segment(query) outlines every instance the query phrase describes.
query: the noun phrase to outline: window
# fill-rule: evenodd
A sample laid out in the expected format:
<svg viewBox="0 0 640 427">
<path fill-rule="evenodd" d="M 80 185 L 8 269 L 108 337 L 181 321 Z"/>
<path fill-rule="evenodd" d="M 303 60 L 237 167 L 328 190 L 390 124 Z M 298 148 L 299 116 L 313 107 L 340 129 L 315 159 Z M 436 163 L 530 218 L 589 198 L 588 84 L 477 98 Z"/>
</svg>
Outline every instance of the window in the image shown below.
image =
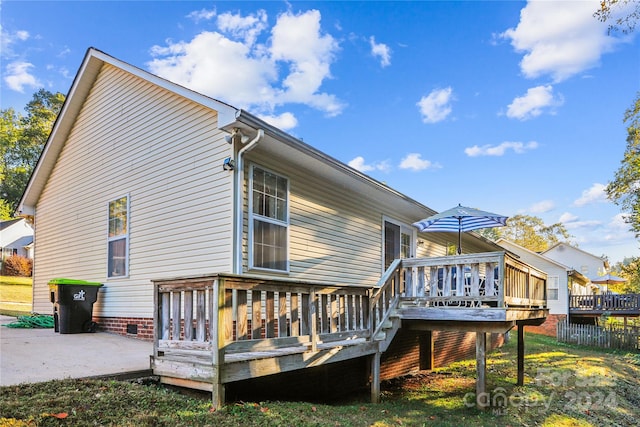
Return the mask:
<svg viewBox="0 0 640 427">
<path fill-rule="evenodd" d="M 128 228 L 129 212 L 128 195 L 109 202 L 108 237 L 108 277 L 123 277 L 128 275 Z"/>
<path fill-rule="evenodd" d="M 280 176 L 252 164 L 251 171 L 251 188 L 249 225 L 250 229 L 250 268 L 284 271 L 288 271 L 288 228 L 289 224 L 288 205 L 288 180 Z"/>
<path fill-rule="evenodd" d="M 547 299 L 550 300 L 558 300 L 559 298 L 559 277 L 557 276 L 548 276 L 547 287 L 548 292 L 547 293 Z"/>
</svg>

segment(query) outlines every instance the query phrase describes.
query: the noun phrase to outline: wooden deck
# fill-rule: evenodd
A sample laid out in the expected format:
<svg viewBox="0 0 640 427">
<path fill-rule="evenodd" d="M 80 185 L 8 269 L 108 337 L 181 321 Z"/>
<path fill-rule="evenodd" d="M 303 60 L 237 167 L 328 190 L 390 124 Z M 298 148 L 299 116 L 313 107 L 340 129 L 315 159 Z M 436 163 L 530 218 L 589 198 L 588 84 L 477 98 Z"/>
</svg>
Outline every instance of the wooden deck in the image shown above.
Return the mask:
<svg viewBox="0 0 640 427">
<path fill-rule="evenodd" d="M 640 316 L 640 294 L 603 294 L 599 295 L 570 295 L 570 316 L 596 317 L 605 314 L 613 316 L 628 317 L 636 317 Z"/>
<path fill-rule="evenodd" d="M 344 286 L 244 275 L 219 274 L 195 277 L 154 280 L 155 326 L 154 352 L 151 362 L 152 369 L 164 383 L 211 391 L 214 407 L 224 404 L 224 385 L 236 381 L 322 365 L 360 357 L 370 357 L 372 400 L 377 401 L 379 393 L 380 356 L 389 346 L 399 328 L 434 329 L 450 328 L 477 332 L 477 351 L 484 358 L 485 333 L 490 332 L 506 332 L 515 325 L 540 324 L 546 317 L 546 275 L 502 252 L 433 258 L 396 260 L 374 286 Z M 484 377 L 479 367 L 478 381 L 484 388 Z"/>
</svg>

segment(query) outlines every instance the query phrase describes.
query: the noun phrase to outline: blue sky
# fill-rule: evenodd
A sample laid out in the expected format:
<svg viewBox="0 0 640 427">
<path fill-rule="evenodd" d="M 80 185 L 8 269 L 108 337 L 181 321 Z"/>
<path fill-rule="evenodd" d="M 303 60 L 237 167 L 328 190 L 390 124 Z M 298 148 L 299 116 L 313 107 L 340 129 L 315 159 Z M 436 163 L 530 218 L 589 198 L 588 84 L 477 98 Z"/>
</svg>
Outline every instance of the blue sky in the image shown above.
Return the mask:
<svg viewBox="0 0 640 427">
<path fill-rule="evenodd" d="M 461 204 L 506 215 L 525 214 L 541 217 L 547 224 L 562 222 L 581 249 L 617 261 L 640 254 L 638 242 L 622 220 L 619 208 L 606 200 L 604 189 L 618 167 L 626 145 L 626 130 L 622 120 L 640 88 L 640 53 L 637 35 L 607 34 L 607 26 L 591 16 L 598 6 L 598 0 L 557 2 L 476 1 L 472 2 L 279 2 L 143 1 L 139 2 L 25 1 L 1 1 L 1 107 L 21 110 L 39 88 L 67 93 L 87 48 L 94 47 L 124 61 L 251 112 L 334 157 L 362 171 L 438 211 Z"/>
</svg>

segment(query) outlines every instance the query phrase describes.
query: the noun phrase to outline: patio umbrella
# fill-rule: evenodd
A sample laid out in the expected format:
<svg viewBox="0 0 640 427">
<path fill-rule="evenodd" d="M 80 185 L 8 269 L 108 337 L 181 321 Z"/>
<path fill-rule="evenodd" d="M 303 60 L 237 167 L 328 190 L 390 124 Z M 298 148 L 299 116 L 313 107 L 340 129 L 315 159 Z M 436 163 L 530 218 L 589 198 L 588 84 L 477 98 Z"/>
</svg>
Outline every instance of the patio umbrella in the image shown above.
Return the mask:
<svg viewBox="0 0 640 427">
<path fill-rule="evenodd" d="M 605 275 L 596 277 L 597 278 L 592 278 L 590 279 L 591 283 L 600 284 L 610 284 L 623 283 L 627 281 L 627 279 L 621 278 L 609 273 Z"/>
<path fill-rule="evenodd" d="M 477 229 L 505 226 L 508 217 L 459 205 L 458 206 L 414 223 L 412 224 L 422 232 L 458 232 L 458 240 L 457 253 L 461 255 L 461 233 Z"/>
</svg>

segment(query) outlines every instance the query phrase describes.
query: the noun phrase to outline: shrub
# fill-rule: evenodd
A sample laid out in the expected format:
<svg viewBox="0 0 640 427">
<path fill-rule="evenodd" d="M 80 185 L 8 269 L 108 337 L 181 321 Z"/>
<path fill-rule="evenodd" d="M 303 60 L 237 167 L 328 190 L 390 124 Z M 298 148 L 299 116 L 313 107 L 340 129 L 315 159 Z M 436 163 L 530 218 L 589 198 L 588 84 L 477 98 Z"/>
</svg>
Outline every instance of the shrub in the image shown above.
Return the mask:
<svg viewBox="0 0 640 427">
<path fill-rule="evenodd" d="M 4 260 L 2 264 L 2 269 L 1 274 L 7 276 L 12 276 L 31 277 L 32 273 L 33 261 L 30 259 L 23 256 L 16 255 L 12 255 Z"/>
</svg>

